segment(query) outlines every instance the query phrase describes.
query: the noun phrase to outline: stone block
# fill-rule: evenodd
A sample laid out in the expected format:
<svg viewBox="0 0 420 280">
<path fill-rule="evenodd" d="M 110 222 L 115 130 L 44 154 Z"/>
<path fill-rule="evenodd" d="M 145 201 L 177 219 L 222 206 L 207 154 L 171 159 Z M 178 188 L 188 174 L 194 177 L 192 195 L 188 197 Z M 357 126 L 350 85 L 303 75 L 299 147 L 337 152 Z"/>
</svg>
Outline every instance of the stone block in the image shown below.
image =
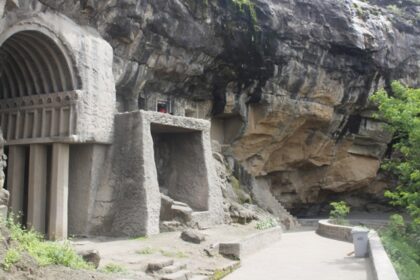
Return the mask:
<svg viewBox="0 0 420 280">
<path fill-rule="evenodd" d="M 174 264 L 174 260 L 172 259 L 159 259 L 151 261 L 147 265 L 147 271 L 150 272 L 158 271 L 166 267 L 170 266 Z"/>
<path fill-rule="evenodd" d="M 174 273 L 164 275 L 159 279 L 162 280 L 186 280 L 190 279 L 191 273 L 190 271 L 186 270 L 182 270 Z"/>
<path fill-rule="evenodd" d="M 279 241 L 281 238 L 282 231 L 281 227 L 274 227 L 248 236 L 240 240 L 228 242 L 221 242 L 219 245 L 219 254 L 236 259 L 240 259 L 247 255 L 262 249 L 266 247 L 275 242 Z"/>
</svg>

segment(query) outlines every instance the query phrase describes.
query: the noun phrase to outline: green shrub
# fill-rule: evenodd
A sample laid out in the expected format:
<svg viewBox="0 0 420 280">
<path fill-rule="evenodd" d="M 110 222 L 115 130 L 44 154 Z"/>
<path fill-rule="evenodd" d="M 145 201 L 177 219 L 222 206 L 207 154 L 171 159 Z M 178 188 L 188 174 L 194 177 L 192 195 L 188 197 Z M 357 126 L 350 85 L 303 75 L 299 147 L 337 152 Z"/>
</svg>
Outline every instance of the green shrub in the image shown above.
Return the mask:
<svg viewBox="0 0 420 280">
<path fill-rule="evenodd" d="M 332 208 L 330 212 L 330 219 L 333 223 L 340 224 L 340 225 L 347 224 L 346 218 L 348 215 L 350 211 L 350 207 L 344 201 L 340 201 L 338 202 L 331 202 L 330 205 Z"/>
<path fill-rule="evenodd" d="M 7 252 L 3 261 L 3 263 L 2 265 L 5 270 L 9 270 L 12 265 L 16 263 L 21 259 L 21 255 L 19 251 L 18 250 L 14 248 L 10 248 Z"/>
<path fill-rule="evenodd" d="M 386 8 L 392 13 L 396 15 L 401 16 L 403 15 L 403 11 L 396 5 L 388 5 Z"/>
<path fill-rule="evenodd" d="M 76 269 L 92 269 L 93 267 L 82 259 L 73 249 L 68 241 L 62 243 L 46 241 L 43 238 L 40 234 L 32 230 L 23 229 L 18 223 L 14 222 L 13 217 L 10 217 L 7 221 L 7 227 L 9 228 L 12 240 L 15 240 L 18 244 L 18 250 L 27 251 L 41 266 L 52 265 L 61 265 Z"/>
<path fill-rule="evenodd" d="M 393 264 L 401 280 L 416 280 L 420 275 L 420 232 L 410 224 L 406 224 L 402 216 L 398 215 L 392 215 L 390 218 L 390 224 L 379 232 L 386 251 L 390 257 Z"/>
<path fill-rule="evenodd" d="M 390 217 L 390 221 L 388 226 L 388 230 L 390 234 L 394 235 L 398 235 L 405 234 L 406 225 L 405 224 L 404 219 L 401 215 L 397 214 L 395 214 Z"/>
<path fill-rule="evenodd" d="M 121 265 L 113 263 L 108 263 L 103 269 L 104 272 L 109 273 L 119 273 L 124 272 L 127 270 L 121 266 Z"/>
<path fill-rule="evenodd" d="M 144 248 L 135 252 L 138 254 L 145 255 L 152 254 L 156 251 L 154 249 L 150 247 L 145 247 L 147 248 Z"/>
<path fill-rule="evenodd" d="M 270 217 L 263 220 L 258 221 L 256 225 L 256 229 L 261 230 L 263 230 L 271 228 L 278 226 L 278 223 L 276 219 Z"/>
<path fill-rule="evenodd" d="M 249 11 L 253 23 L 256 23 L 257 21 L 257 16 L 255 8 L 255 4 L 250 1 L 252 0 L 231 0 L 234 4 L 238 6 L 241 12 L 245 12 L 245 8 L 247 8 Z"/>
</svg>

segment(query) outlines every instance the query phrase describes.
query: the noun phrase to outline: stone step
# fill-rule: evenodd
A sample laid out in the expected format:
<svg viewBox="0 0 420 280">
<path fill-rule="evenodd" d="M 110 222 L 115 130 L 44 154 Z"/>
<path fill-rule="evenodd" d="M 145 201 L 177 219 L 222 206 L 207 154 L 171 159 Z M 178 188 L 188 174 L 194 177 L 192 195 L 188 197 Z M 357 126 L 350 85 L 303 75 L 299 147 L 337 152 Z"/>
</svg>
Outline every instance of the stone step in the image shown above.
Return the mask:
<svg viewBox="0 0 420 280">
<path fill-rule="evenodd" d="M 191 272 L 187 270 L 183 270 L 164 275 L 160 277 L 160 280 L 189 280 L 191 275 Z"/>
<path fill-rule="evenodd" d="M 147 272 L 153 272 L 158 271 L 166 267 L 171 266 L 174 264 L 174 260 L 172 259 L 158 259 L 156 260 L 150 261 L 147 266 Z"/>
<path fill-rule="evenodd" d="M 264 230 L 247 236 L 241 239 L 233 241 L 227 242 L 223 242 L 219 243 L 219 253 L 224 256 L 233 258 L 234 259 L 241 259 L 245 256 L 255 252 L 269 246 L 275 242 L 281 240 L 282 228 L 279 226 Z"/>
<path fill-rule="evenodd" d="M 283 213 L 283 215 L 294 221 L 294 225 L 291 225 L 292 228 L 296 227 L 300 227 L 301 226 L 297 218 L 290 213 L 280 202 L 278 202 L 279 208 Z"/>
<path fill-rule="evenodd" d="M 184 264 L 174 264 L 163 268 L 159 271 L 165 274 L 169 274 L 173 273 L 186 269 L 187 265 L 183 263 Z"/>
<path fill-rule="evenodd" d="M 188 279 L 191 280 L 209 280 L 211 279 L 207 276 L 203 275 L 194 275 L 190 278 Z"/>
</svg>

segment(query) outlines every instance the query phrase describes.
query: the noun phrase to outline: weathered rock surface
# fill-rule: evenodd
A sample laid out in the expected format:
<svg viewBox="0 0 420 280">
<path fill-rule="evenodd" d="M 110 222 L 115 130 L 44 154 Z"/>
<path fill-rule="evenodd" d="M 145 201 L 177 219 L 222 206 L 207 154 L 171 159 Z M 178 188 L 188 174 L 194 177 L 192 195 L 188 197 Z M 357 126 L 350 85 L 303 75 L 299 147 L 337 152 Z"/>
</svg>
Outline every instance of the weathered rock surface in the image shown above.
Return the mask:
<svg viewBox="0 0 420 280">
<path fill-rule="evenodd" d="M 160 270 L 164 268 L 165 267 L 170 266 L 174 264 L 174 260 L 172 259 L 157 259 L 148 263 L 147 267 L 147 271 L 150 272 L 152 272 Z"/>
<path fill-rule="evenodd" d="M 100 263 L 100 259 L 101 259 L 98 251 L 96 250 L 84 250 L 86 251 L 81 251 L 77 252 L 85 261 L 91 264 L 96 268 L 98 268 Z"/>
<path fill-rule="evenodd" d="M 63 13 L 78 23 L 96 29 L 115 48 L 114 73 L 117 83 L 118 111 L 128 111 L 137 109 L 142 100 L 154 95 L 170 96 L 185 104 L 185 108 L 199 107 L 221 122 L 229 132 L 222 139 L 223 153 L 233 159 L 233 169 L 237 174 L 242 169 L 268 183 L 272 192 L 287 208 L 319 202 L 333 194 L 351 192 L 359 189 L 367 192 L 376 177 L 380 161 L 386 150 L 390 137 L 381 123 L 372 118 L 373 107 L 367 99 L 377 89 L 384 86 L 388 88 L 392 79 L 398 79 L 410 86 L 419 86 L 420 50 L 419 5 L 410 0 L 397 2 L 397 10 L 385 8 L 396 1 L 380 0 L 359 1 L 355 0 L 252 0 L 253 8 L 245 6 L 240 7 L 231 0 L 123 0 L 95 0 L 87 1 L 39 0 L 11 1 L 0 1 L 0 15 L 16 8 L 38 11 L 52 10 Z"/>
<path fill-rule="evenodd" d="M 182 232 L 180 238 L 181 236 L 181 239 L 187 242 L 198 244 L 205 240 L 205 235 L 204 235 L 197 231 L 195 230 L 189 229 Z"/>
</svg>

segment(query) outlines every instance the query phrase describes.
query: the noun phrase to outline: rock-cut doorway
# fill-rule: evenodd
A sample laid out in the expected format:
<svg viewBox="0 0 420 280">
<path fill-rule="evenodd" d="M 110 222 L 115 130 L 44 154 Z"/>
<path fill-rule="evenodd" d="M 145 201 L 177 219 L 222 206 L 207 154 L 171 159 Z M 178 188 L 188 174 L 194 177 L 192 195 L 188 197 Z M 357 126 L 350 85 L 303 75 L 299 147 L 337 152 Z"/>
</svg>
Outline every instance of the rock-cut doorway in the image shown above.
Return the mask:
<svg viewBox="0 0 420 280">
<path fill-rule="evenodd" d="M 70 58 L 58 43 L 42 31 L 24 30 L 8 34 L 0 34 L 0 124 L 7 145 L 8 165 L 6 177 L 7 183 L 7 188 L 10 192 L 10 208 L 16 215 L 20 215 L 20 221 L 27 226 L 36 230 L 52 239 L 61 239 L 67 237 L 67 224 L 69 160 L 69 144 L 74 127 L 74 105 L 77 99 L 77 90 L 81 84 Z"/>
<path fill-rule="evenodd" d="M 160 216 L 160 222 L 175 220 L 187 223 L 189 218 L 187 215 L 196 212 L 208 211 L 208 187 L 207 173 L 205 163 L 202 131 L 198 131 L 184 128 L 158 124 L 151 124 L 151 130 L 153 139 L 154 159 L 156 166 L 159 187 L 162 197 Z"/>
</svg>

